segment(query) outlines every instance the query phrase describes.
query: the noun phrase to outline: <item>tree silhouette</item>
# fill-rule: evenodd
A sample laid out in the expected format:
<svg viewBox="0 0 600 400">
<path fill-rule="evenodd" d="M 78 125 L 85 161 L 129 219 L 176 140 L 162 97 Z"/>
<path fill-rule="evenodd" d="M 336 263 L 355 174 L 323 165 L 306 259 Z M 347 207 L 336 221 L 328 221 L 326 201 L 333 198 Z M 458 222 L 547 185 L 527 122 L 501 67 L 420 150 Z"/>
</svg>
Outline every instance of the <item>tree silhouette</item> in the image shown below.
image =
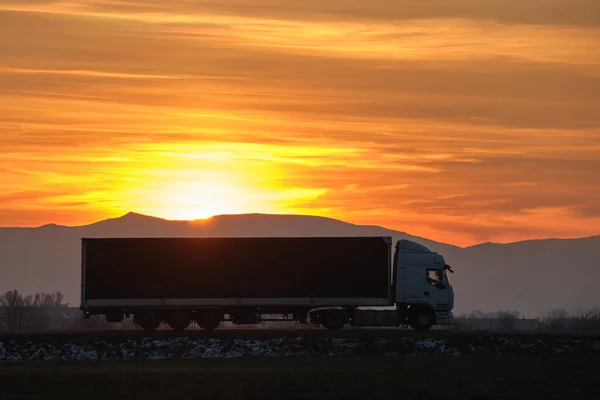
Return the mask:
<svg viewBox="0 0 600 400">
<path fill-rule="evenodd" d="M 50 309 L 65 307 L 68 305 L 63 302 L 65 295 L 59 291 L 51 294 L 43 293 L 37 293 L 33 295 L 24 296 L 16 289 L 7 292 L 0 296 L 0 307 L 4 310 L 0 314 L 0 320 L 2 328 L 9 330 L 22 330 L 47 329 L 50 323 Z"/>
</svg>

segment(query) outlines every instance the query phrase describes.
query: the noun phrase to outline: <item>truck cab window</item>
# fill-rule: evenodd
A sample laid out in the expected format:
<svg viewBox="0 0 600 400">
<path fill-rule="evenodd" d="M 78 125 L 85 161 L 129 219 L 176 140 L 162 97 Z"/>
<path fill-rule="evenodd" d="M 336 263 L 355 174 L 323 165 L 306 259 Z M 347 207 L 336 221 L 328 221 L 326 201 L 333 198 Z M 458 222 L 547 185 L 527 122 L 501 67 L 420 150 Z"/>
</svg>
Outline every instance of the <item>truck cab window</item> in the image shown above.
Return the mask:
<svg viewBox="0 0 600 400">
<path fill-rule="evenodd" d="M 444 274 L 442 270 L 438 269 L 428 269 L 427 272 L 427 279 L 428 283 L 437 288 L 442 289 L 445 287 L 444 280 Z"/>
</svg>

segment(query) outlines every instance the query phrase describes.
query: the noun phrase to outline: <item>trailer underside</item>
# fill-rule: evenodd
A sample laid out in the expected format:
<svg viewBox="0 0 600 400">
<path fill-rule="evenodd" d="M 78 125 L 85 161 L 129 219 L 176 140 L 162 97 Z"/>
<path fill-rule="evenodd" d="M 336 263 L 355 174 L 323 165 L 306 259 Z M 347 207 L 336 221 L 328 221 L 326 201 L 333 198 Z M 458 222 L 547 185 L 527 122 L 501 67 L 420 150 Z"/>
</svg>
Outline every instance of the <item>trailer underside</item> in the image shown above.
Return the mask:
<svg viewBox="0 0 600 400">
<path fill-rule="evenodd" d="M 192 323 L 196 323 L 205 330 L 217 329 L 222 322 L 230 322 L 237 325 L 251 325 L 260 323 L 264 321 L 293 321 L 303 324 L 311 324 L 320 325 L 332 330 L 342 329 L 345 325 L 356 326 L 386 326 L 390 327 L 409 326 L 419 330 L 429 329 L 436 321 L 435 313 L 432 309 L 420 306 L 402 305 L 390 310 L 378 310 L 360 309 L 358 305 L 348 306 L 331 305 L 318 307 L 305 305 L 293 306 L 288 305 L 250 306 L 206 306 L 202 307 L 136 306 L 132 305 L 127 307 L 99 307 L 83 308 L 86 318 L 96 315 L 104 315 L 108 322 L 118 323 L 127 317 L 133 316 L 135 324 L 146 330 L 154 330 L 164 324 L 175 330 L 186 330 Z"/>
</svg>

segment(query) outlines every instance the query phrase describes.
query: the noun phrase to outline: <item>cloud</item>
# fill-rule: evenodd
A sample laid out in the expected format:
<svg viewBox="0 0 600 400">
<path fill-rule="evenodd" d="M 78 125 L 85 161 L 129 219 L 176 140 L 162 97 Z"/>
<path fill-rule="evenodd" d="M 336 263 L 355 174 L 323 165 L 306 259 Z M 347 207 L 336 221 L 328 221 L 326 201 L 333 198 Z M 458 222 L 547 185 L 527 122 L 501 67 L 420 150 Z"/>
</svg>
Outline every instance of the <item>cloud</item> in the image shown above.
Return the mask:
<svg viewBox="0 0 600 400">
<path fill-rule="evenodd" d="M 134 34 L 141 38 L 186 39 L 198 42 L 209 40 L 214 44 L 263 48 L 291 53 L 357 58 L 394 59 L 416 59 L 431 58 L 456 59 L 474 59 L 501 56 L 524 58 L 535 61 L 598 63 L 598 52 L 589 51 L 600 46 L 595 37 L 597 26 L 525 24 L 507 25 L 476 13 L 461 13 L 460 9 L 478 10 L 471 0 L 453 11 L 439 13 L 434 10 L 447 8 L 429 3 L 421 12 L 411 13 L 415 2 L 402 5 L 385 2 L 379 5 L 356 2 L 357 8 L 345 3 L 343 7 L 324 10 L 329 19 L 311 20 L 311 10 L 323 15 L 318 6 L 307 8 L 308 14 L 295 7 L 279 16 L 276 10 L 286 10 L 285 6 L 274 4 L 268 14 L 256 13 L 241 5 L 233 12 L 234 3 L 227 7 L 206 4 L 195 7 L 187 3 L 173 3 L 157 12 L 150 2 L 148 11 L 141 7 L 130 9 L 114 8 L 114 2 L 91 2 L 87 3 L 61 3 L 22 5 L 8 4 L 0 8 L 12 13 L 33 14 L 37 20 L 44 14 L 55 16 L 55 20 L 68 22 L 75 18 L 93 18 L 95 23 L 87 29 L 77 23 L 72 31 L 97 35 L 103 22 L 114 20 L 117 24 L 111 24 L 112 32 Z M 597 10 L 598 6 L 586 1 L 577 11 L 585 17 Z M 365 19 L 364 7 L 375 10 L 380 9 L 385 18 Z M 490 11 L 499 17 L 503 13 L 493 9 L 501 8 L 514 16 L 513 8 L 496 4 Z M 547 10 L 530 5 L 531 14 L 548 14 Z M 567 5 L 561 0 L 555 0 L 553 16 L 556 10 Z M 396 22 L 407 18 L 405 23 Z M 487 14 L 491 9 L 485 6 Z"/>
<path fill-rule="evenodd" d="M 545 220 L 556 217 L 565 236 L 599 233 L 595 207 L 599 194 L 600 82 L 600 28 L 593 17 L 597 2 L 579 0 L 576 5 L 560 0 L 517 2 L 433 1 L 344 1 L 291 3 L 277 0 L 208 2 L 90 1 L 74 2 L 4 1 L 0 7 L 0 191 L 0 211 L 6 224 L 40 224 L 44 222 L 79 223 L 132 210 L 168 217 L 175 211 L 190 215 L 231 210 L 317 213 L 363 223 L 376 223 L 436 239 L 463 244 L 492 239 L 503 240 L 557 234 L 557 228 Z M 193 199 L 212 191 L 219 206 Z"/>
<path fill-rule="evenodd" d="M 13 68 L 7 67 L 9 68 L 0 68 L 0 73 L 13 74 L 30 74 L 43 75 L 47 74 L 52 75 L 60 75 L 75 76 L 109 78 L 136 79 L 184 79 L 184 77 L 159 75 L 138 74 L 122 73 L 116 73 L 101 71 L 77 70 L 63 70 L 41 69 Z"/>
<path fill-rule="evenodd" d="M 3 9 L 36 12 L 69 13 L 77 15 L 93 13 L 117 16 L 138 15 L 157 18 L 173 14 L 195 15 L 202 14 L 231 15 L 248 18 L 282 20 L 332 21 L 352 21 L 361 22 L 384 21 L 406 21 L 428 19 L 460 18 L 479 20 L 491 20 L 511 24 L 590 26 L 598 26 L 599 22 L 595 17 L 600 10 L 598 3 L 594 0 L 528 0 L 508 3 L 502 0 L 489 0 L 484 3 L 477 0 L 428 0 L 424 1 L 402 0 L 334 0 L 326 2 L 315 0 L 308 0 L 301 3 L 291 3 L 285 0 L 232 0 L 191 2 L 183 0 L 175 0 L 167 2 L 155 0 L 138 1 L 90 0 L 68 3 L 28 0 L 7 0 L 3 2 Z"/>
</svg>

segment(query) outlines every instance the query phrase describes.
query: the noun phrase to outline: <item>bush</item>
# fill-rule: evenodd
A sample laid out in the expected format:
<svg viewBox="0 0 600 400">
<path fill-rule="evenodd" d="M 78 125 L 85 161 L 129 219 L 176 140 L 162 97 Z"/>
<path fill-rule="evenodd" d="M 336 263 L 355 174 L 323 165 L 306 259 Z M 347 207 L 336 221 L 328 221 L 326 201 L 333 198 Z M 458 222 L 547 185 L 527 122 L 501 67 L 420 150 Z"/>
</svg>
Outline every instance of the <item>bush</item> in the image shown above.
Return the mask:
<svg viewBox="0 0 600 400">
<path fill-rule="evenodd" d="M 553 309 L 544 317 L 540 321 L 544 329 L 549 331 L 566 332 L 600 332 L 600 305 L 587 310 L 581 308 L 571 315 L 565 309 Z"/>
<path fill-rule="evenodd" d="M 11 290 L 0 296 L 0 328 L 10 330 L 34 330 L 47 329 L 50 322 L 49 310 L 52 308 L 66 307 L 68 305 L 63 302 L 65 295 L 61 292 L 56 292 L 51 294 L 43 293 L 38 293 L 34 295 L 23 296 L 18 290 Z"/>
</svg>

